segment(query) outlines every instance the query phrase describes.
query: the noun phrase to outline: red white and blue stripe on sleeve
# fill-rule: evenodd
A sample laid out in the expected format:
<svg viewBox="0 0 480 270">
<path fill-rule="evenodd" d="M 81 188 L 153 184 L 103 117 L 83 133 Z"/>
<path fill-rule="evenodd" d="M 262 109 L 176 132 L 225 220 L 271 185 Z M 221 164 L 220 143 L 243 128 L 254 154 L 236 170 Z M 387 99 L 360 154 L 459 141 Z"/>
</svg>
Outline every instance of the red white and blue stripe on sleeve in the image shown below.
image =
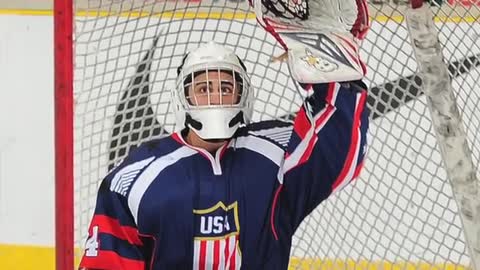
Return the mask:
<svg viewBox="0 0 480 270">
<path fill-rule="evenodd" d="M 122 200 L 123 198 L 116 193 L 109 190 L 109 186 L 108 181 L 104 180 L 98 192 L 97 203 L 94 215 L 89 228 L 89 236 L 85 245 L 85 252 L 80 264 L 80 268 L 109 270 L 111 269 L 120 270 L 124 269 L 133 270 L 145 270 L 145 260 L 143 251 L 143 243 L 140 235 L 131 215 Z"/>
<path fill-rule="evenodd" d="M 318 139 L 317 135 L 319 131 L 328 121 L 335 111 L 334 105 L 340 86 L 338 83 L 331 83 L 324 86 L 328 88 L 326 90 L 326 100 L 328 104 L 320 109 L 318 106 L 312 106 L 313 103 L 305 102 L 296 116 L 294 124 L 294 130 L 288 146 L 283 172 L 285 173 L 298 166 L 306 162 L 309 158 Z M 307 85 L 306 90 L 310 91 L 313 85 Z M 311 96 L 310 99 L 314 99 Z"/>
<path fill-rule="evenodd" d="M 274 200 L 273 210 L 278 209 L 276 204 L 280 204 L 292 211 L 294 218 L 289 217 L 290 221 L 297 226 L 305 216 L 309 213 L 322 201 L 336 191 L 341 189 L 358 176 L 363 164 L 366 147 L 366 140 L 368 125 L 368 111 L 366 107 L 367 92 L 363 88 L 363 83 L 358 82 L 358 85 L 353 83 L 335 83 L 308 85 L 303 87 L 314 91 L 298 112 L 294 125 L 279 178 L 280 185 Z"/>
<path fill-rule="evenodd" d="M 351 137 L 348 145 L 344 144 L 340 145 L 340 148 L 348 147 L 348 153 L 345 158 L 343 168 L 332 185 L 333 190 L 337 190 L 345 185 L 345 183 L 357 176 L 363 164 L 364 149 L 366 132 L 368 127 L 367 113 L 365 107 L 367 95 L 367 91 L 361 91 L 349 94 L 350 101 L 343 97 L 339 99 L 339 94 L 343 91 L 356 91 L 354 90 L 342 88 L 340 83 L 333 82 L 333 83 L 313 85 L 305 85 L 308 91 L 315 86 L 315 92 L 302 107 L 298 113 L 294 123 L 294 129 L 287 151 L 283 171 L 284 174 L 308 161 L 320 137 L 318 136 L 329 121 L 334 115 L 338 109 L 342 110 L 348 114 L 347 110 L 352 110 L 348 120 L 335 131 L 338 132 L 351 133 Z M 328 136 L 333 136 L 336 134 L 325 134 Z"/>
</svg>

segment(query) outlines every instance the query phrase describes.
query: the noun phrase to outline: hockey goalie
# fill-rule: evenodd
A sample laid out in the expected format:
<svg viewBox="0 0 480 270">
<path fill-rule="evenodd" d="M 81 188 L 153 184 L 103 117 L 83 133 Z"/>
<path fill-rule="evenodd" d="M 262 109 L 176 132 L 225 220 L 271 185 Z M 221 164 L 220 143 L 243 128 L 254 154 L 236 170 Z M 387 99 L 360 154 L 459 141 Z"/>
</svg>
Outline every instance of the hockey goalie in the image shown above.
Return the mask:
<svg viewBox="0 0 480 270">
<path fill-rule="evenodd" d="M 104 178 L 99 189 L 94 215 L 91 221 L 84 254 L 80 264 L 81 269 L 124 270 L 219 269 L 287 269 L 293 235 L 304 218 L 324 200 L 353 180 L 361 171 L 366 150 L 366 137 L 368 126 L 368 112 L 366 106 L 366 86 L 361 82 L 366 70 L 359 57 L 357 41 L 364 37 L 369 25 L 366 3 L 361 0 L 258 0 L 251 3 L 255 11 L 258 23 L 274 36 L 285 50 L 285 55 L 278 58 L 287 61 L 293 78 L 305 92 L 307 97 L 292 122 L 276 120 L 251 123 L 254 97 L 248 71 L 240 58 L 232 51 L 214 42 L 209 42 L 186 54 L 177 71 L 176 87 L 172 92 L 172 102 L 176 117 L 177 131 L 167 137 L 145 143 L 130 152 L 127 158 Z"/>
</svg>

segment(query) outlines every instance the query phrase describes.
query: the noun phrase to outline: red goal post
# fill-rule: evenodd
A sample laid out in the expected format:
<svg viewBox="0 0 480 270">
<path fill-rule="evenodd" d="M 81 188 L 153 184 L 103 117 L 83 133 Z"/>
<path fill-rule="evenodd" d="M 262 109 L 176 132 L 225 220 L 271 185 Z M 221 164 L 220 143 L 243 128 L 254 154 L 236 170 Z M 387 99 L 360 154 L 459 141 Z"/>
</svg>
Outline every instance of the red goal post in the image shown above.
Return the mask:
<svg viewBox="0 0 480 270">
<path fill-rule="evenodd" d="M 224 43 L 238 52 L 253 75 L 252 81 L 256 90 L 255 121 L 281 117 L 293 113 L 303 99 L 295 92 L 285 64 L 268 62 L 282 50 L 259 26 L 244 0 L 84 0 L 55 0 L 55 87 L 56 223 L 56 268 L 62 270 L 71 269 L 79 259 L 99 182 L 109 169 L 125 156 L 129 149 L 142 141 L 167 134 L 174 126 L 164 88 L 168 88 L 175 76 L 170 70 L 177 66 L 184 52 L 209 39 Z M 369 69 L 365 80 L 370 87 L 368 105 L 371 111 L 370 146 L 364 171 L 357 181 L 323 203 L 302 224 L 294 237 L 290 263 L 292 269 L 344 269 L 350 267 L 358 269 L 465 269 L 473 266 L 458 208 L 428 109 L 428 99 L 423 95 L 424 87 L 419 61 L 415 58 L 405 20 L 406 0 L 376 0 L 369 3 L 372 27 L 361 47 L 361 54 Z M 480 47 L 479 4 L 473 0 L 435 2 L 432 7 L 447 69 L 471 150 L 474 168 L 477 173 L 480 154 L 480 92 L 473 89 L 480 89 Z M 156 39 L 160 32 L 165 38 Z M 142 116 L 130 118 L 137 113 Z"/>
<path fill-rule="evenodd" d="M 74 268 L 74 165 L 74 127 L 73 123 L 74 115 L 74 103 L 73 78 L 74 74 L 73 61 L 73 0 L 54 0 L 54 72 L 55 136 L 55 254 L 55 258 L 56 269 L 66 270 Z"/>
</svg>

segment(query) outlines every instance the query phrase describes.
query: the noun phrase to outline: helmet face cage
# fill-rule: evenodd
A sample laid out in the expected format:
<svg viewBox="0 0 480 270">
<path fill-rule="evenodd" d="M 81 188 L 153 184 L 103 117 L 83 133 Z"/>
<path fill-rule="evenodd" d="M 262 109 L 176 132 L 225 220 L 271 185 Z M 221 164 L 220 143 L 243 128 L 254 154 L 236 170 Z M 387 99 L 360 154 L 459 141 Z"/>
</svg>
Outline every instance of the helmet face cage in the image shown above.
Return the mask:
<svg viewBox="0 0 480 270">
<path fill-rule="evenodd" d="M 179 100 L 181 104 L 186 111 L 197 110 L 201 110 L 211 108 L 245 108 L 249 102 L 253 93 L 249 79 L 244 70 L 234 65 L 225 63 L 209 64 L 202 64 L 190 67 L 189 69 L 180 71 L 178 76 L 176 89 Z"/>
</svg>

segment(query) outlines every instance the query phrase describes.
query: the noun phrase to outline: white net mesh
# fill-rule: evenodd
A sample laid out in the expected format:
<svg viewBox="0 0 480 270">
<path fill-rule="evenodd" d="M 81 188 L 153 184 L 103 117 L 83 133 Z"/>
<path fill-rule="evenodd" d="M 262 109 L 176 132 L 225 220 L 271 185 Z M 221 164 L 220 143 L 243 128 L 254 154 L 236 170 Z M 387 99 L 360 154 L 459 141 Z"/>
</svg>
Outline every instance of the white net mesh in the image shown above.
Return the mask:
<svg viewBox="0 0 480 270">
<path fill-rule="evenodd" d="M 123 158 L 130 147 L 146 140 L 167 134 L 173 130 L 174 120 L 169 107 L 169 91 L 174 85 L 176 70 L 185 52 L 196 47 L 202 42 L 213 40 L 231 47 L 244 60 L 256 91 L 254 121 L 286 116 L 296 111 L 303 100 L 297 92 L 284 63 L 270 63 L 270 58 L 284 52 L 273 38 L 257 25 L 254 17 L 245 1 L 140 1 L 98 0 L 94 1 L 77 1 L 75 23 L 75 221 L 76 245 L 82 246 L 92 213 L 99 182 L 111 166 Z M 370 88 L 368 101 L 371 112 L 368 159 L 360 179 L 323 203 L 305 221 L 295 235 L 291 264 L 292 269 L 311 269 L 359 267 L 365 269 L 404 269 L 437 267 L 443 269 L 468 267 L 470 263 L 460 219 L 436 142 L 425 100 L 421 93 L 421 79 L 415 75 L 417 68 L 402 15 L 405 3 L 401 2 L 370 3 L 372 27 L 362 46 L 362 55 L 369 68 L 366 81 Z M 477 6 L 445 5 L 433 8 L 453 83 L 473 154 L 474 164 L 478 164 L 480 152 L 479 70 L 476 66 L 480 65 L 480 24 L 476 21 L 480 12 Z"/>
</svg>

